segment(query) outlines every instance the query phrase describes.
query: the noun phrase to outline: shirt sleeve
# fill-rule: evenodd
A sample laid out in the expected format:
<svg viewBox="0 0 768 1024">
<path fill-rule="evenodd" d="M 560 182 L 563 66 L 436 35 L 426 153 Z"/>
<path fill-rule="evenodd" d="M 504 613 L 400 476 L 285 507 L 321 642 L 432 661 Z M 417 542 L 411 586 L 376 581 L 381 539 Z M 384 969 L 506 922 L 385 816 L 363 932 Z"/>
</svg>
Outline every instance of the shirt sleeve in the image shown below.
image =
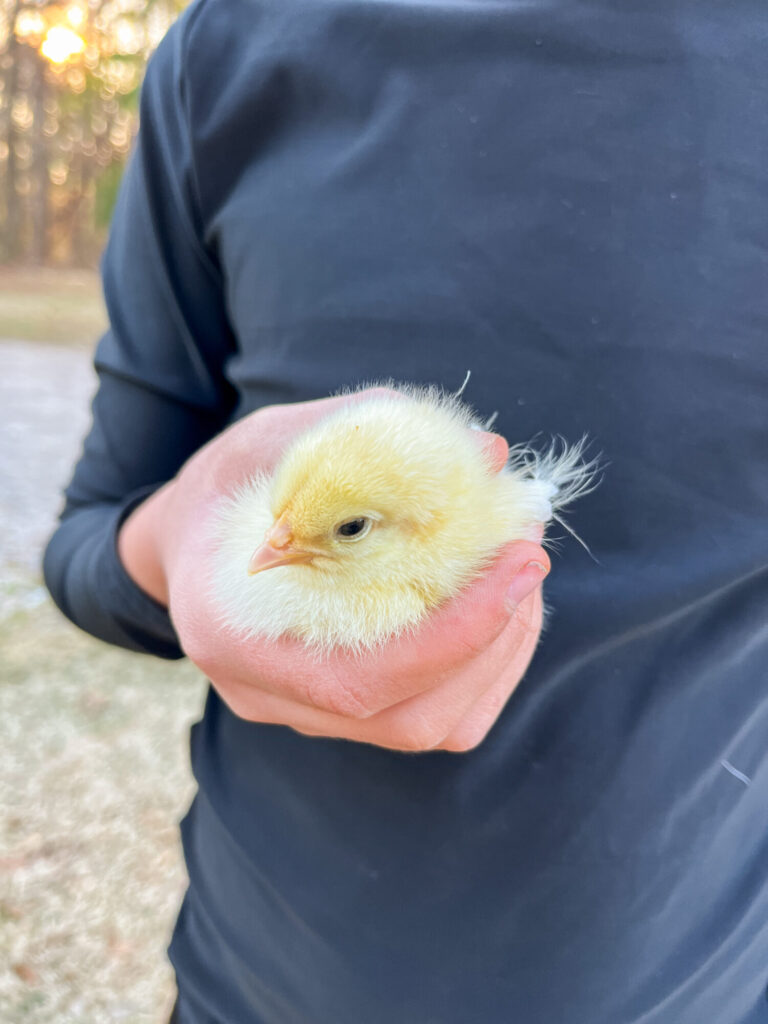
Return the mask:
<svg viewBox="0 0 768 1024">
<path fill-rule="evenodd" d="M 235 404 L 235 394 L 224 375 L 224 365 L 236 346 L 225 308 L 222 274 L 215 257 L 204 241 L 205 229 L 196 197 L 193 152 L 183 76 L 185 32 L 190 19 L 185 16 L 173 26 L 150 62 L 142 91 L 139 139 L 123 181 L 102 266 L 104 293 L 111 326 L 96 348 L 95 364 L 100 384 L 92 408 L 92 425 L 68 488 L 58 527 L 48 544 L 42 563 L 46 584 L 59 609 L 79 627 L 108 642 L 165 657 L 183 656 L 168 613 L 129 578 L 117 555 L 116 538 L 121 523 L 138 503 L 176 474 L 186 459 L 227 424 Z"/>
</svg>

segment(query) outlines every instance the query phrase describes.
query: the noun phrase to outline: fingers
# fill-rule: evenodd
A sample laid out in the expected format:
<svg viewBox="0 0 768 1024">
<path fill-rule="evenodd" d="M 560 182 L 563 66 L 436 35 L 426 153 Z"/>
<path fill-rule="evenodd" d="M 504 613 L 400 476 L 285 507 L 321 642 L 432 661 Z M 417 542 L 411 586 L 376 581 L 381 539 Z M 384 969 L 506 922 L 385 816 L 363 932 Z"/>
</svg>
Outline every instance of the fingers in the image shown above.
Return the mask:
<svg viewBox="0 0 768 1024">
<path fill-rule="evenodd" d="M 516 661 L 486 690 L 475 701 L 453 729 L 439 744 L 437 749 L 455 752 L 465 752 L 475 748 L 484 740 L 527 670 L 540 636 L 543 612 L 542 592 L 540 587 L 531 597 L 532 613 L 528 638 L 519 647 Z"/>
<path fill-rule="evenodd" d="M 209 666 L 230 664 L 241 681 L 258 680 L 261 689 L 316 709 L 363 719 L 447 682 L 483 655 L 508 626 L 517 606 L 538 587 L 549 568 L 549 558 L 539 545 L 524 540 L 508 545 L 482 577 L 434 612 L 414 634 L 400 638 L 359 656 L 341 649 L 314 659 L 300 642 L 286 637 L 273 642 L 240 643 L 224 632 L 209 638 Z"/>
<path fill-rule="evenodd" d="M 539 545 L 526 541 L 518 541 L 506 546 L 500 555 L 478 580 L 434 612 L 414 635 L 385 646 L 371 658 L 371 679 L 385 677 L 387 683 L 368 692 L 364 683 L 357 693 L 365 705 L 375 711 L 434 686 L 436 680 L 444 679 L 481 655 L 500 635 L 507 626 L 516 606 L 539 585 L 549 570 L 549 558 Z"/>
<path fill-rule="evenodd" d="M 541 602 L 537 592 L 529 596 L 513 618 L 504 632 L 479 659 L 440 685 L 384 711 L 363 723 L 386 737 L 385 745 L 405 750 L 452 749 L 469 749 L 483 738 L 523 675 L 535 648 L 541 628 Z"/>
<path fill-rule="evenodd" d="M 304 734 L 340 738 L 408 751 L 421 751 L 430 749 L 465 750 L 477 744 L 485 735 L 526 669 L 538 638 L 541 624 L 541 592 L 539 587 L 517 610 L 503 634 L 483 656 L 454 676 L 422 694 L 408 699 L 373 716 L 362 720 L 308 706 L 258 688 L 252 683 L 230 682 L 217 688 L 234 713 L 252 721 L 287 725 Z"/>
</svg>

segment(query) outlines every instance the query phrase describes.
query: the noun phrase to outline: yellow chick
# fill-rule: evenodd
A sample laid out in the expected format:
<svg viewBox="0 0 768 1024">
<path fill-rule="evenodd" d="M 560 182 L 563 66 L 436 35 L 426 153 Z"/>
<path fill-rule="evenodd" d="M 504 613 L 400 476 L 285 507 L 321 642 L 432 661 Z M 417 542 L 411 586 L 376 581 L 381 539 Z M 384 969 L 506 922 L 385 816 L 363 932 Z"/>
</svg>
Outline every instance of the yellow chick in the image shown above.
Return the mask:
<svg viewBox="0 0 768 1024">
<path fill-rule="evenodd" d="M 507 466 L 500 474 L 469 431 L 485 429 L 459 397 L 431 389 L 397 386 L 397 393 L 362 400 L 331 414 L 294 441 L 271 476 L 257 476 L 221 505 L 217 526 L 218 551 L 212 583 L 224 623 L 239 636 L 273 638 L 289 634 L 322 651 L 337 646 L 364 650 L 413 628 L 431 611 L 478 576 L 504 544 L 517 539 L 537 539 L 541 526 L 555 517 L 558 510 L 593 487 L 594 465 L 583 460 L 583 443 L 539 455 L 525 447 L 512 448 Z"/>
</svg>

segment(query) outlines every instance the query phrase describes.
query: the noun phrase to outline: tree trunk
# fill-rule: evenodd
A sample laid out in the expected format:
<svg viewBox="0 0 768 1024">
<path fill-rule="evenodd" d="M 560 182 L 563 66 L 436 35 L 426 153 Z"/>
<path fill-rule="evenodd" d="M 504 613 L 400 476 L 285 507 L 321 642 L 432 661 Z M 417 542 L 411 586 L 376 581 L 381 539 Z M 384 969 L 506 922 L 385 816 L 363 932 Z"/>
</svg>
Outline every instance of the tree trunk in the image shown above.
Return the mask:
<svg viewBox="0 0 768 1024">
<path fill-rule="evenodd" d="M 33 97 L 34 130 L 32 175 L 34 183 L 31 212 L 32 229 L 31 262 L 37 265 L 45 263 L 48 255 L 47 235 L 48 231 L 48 213 L 49 191 L 48 168 L 48 143 L 44 133 L 45 113 L 45 104 L 48 85 L 44 60 L 35 53 Z"/>
<path fill-rule="evenodd" d="M 8 40 L 3 54 L 4 74 L 4 125 L 3 138 L 7 145 L 7 152 L 4 181 L 4 211 L 5 215 L 0 238 L 4 259 L 11 261 L 19 257 L 20 210 L 17 192 L 17 162 L 15 150 L 15 130 L 12 118 L 13 103 L 18 87 L 20 46 L 15 36 L 13 29 L 20 6 L 20 0 L 16 0 L 8 16 L 9 32 Z"/>
</svg>

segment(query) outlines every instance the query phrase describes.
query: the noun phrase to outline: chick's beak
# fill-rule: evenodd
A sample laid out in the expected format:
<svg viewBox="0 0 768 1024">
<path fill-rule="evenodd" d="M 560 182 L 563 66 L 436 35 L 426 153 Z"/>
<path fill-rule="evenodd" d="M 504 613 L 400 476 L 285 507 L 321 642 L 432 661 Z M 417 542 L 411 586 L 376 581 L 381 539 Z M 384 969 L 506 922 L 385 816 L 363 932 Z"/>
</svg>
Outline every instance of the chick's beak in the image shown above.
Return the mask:
<svg viewBox="0 0 768 1024">
<path fill-rule="evenodd" d="M 284 565 L 311 561 L 316 553 L 295 545 L 293 536 L 289 523 L 281 516 L 266 533 L 263 544 L 254 551 L 248 566 L 248 573 L 252 575 L 264 570 Z"/>
</svg>

